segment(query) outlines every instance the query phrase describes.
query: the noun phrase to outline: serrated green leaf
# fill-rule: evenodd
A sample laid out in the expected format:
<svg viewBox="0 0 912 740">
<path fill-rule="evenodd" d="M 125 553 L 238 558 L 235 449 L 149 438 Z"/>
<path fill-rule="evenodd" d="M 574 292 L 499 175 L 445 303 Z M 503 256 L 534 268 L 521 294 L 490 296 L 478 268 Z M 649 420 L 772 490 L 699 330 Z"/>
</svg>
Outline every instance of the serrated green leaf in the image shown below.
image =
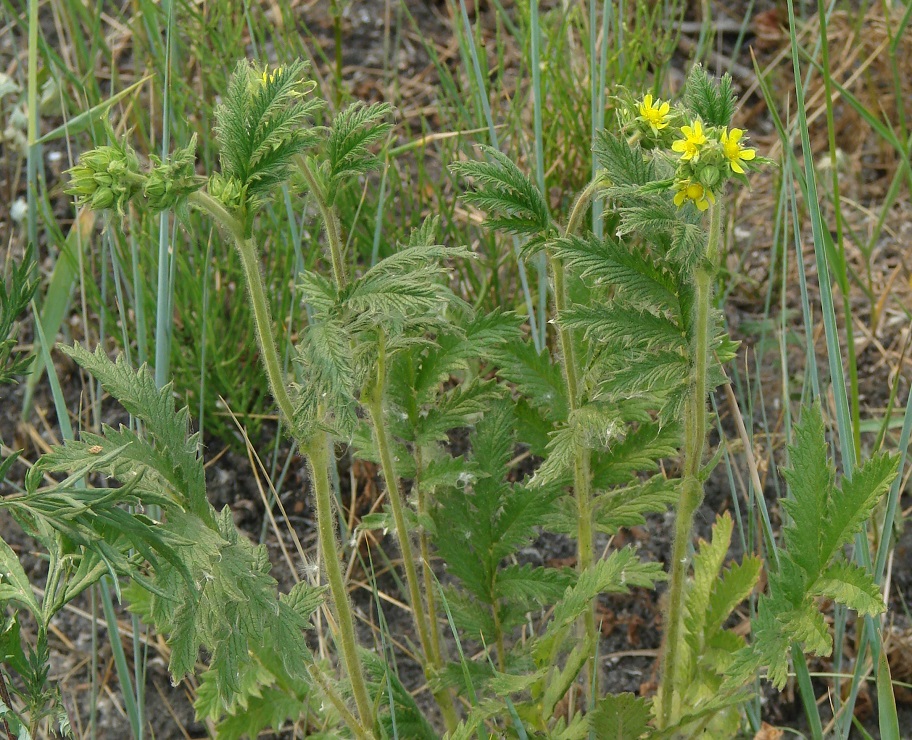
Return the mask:
<svg viewBox="0 0 912 740">
<path fill-rule="evenodd" d="M 593 499 L 593 520 L 598 530 L 607 534 L 616 534 L 620 528 L 645 524 L 645 514 L 664 512 L 679 499 L 678 482 L 674 480 L 668 480 L 660 475 L 654 477 L 643 483 L 638 483 L 621 488 L 597 493 Z"/>
<path fill-rule="evenodd" d="M 729 126 L 735 111 L 736 97 L 733 88 L 731 75 L 726 74 L 717 82 L 712 80 L 701 65 L 696 64 L 692 68 L 687 81 L 685 95 L 685 103 L 692 112 L 710 126 Z"/>
<path fill-rule="evenodd" d="M 487 162 L 469 161 L 450 164 L 451 171 L 458 176 L 473 178 L 475 190 L 461 196 L 464 201 L 490 214 L 486 222 L 489 228 L 531 237 L 527 248 L 539 245 L 550 236 L 553 226 L 544 197 L 535 185 L 508 157 L 492 147 L 481 146 L 482 153 L 491 160 Z"/>
<path fill-rule="evenodd" d="M 501 345 L 492 352 L 492 359 L 498 367 L 498 376 L 515 385 L 521 394 L 538 408 L 552 409 L 549 417 L 556 419 L 566 419 L 568 409 L 565 384 L 560 365 L 553 362 L 546 349 L 538 354 L 530 342 L 516 341 Z"/>
<path fill-rule="evenodd" d="M 821 539 L 821 562 L 825 563 L 835 556 L 840 548 L 852 540 L 864 522 L 868 520 L 877 504 L 887 492 L 897 474 L 898 459 L 895 455 L 879 454 L 869 459 L 857 469 L 850 480 L 843 477 L 839 493 L 832 492 L 828 504 L 828 513 Z"/>
<path fill-rule="evenodd" d="M 547 630 L 549 634 L 564 628 L 582 614 L 601 592 L 626 593 L 631 586 L 639 586 L 652 588 L 657 581 L 666 580 L 667 576 L 660 564 L 643 562 L 638 559 L 633 548 L 628 547 L 611 553 L 606 559 L 600 560 L 591 567 L 579 574 L 576 584 L 568 588 L 556 606 Z"/>
<path fill-rule="evenodd" d="M 327 148 L 327 156 L 329 167 L 330 189 L 330 204 L 339 185 L 343 180 L 366 173 L 377 165 L 377 158 L 370 151 L 370 147 L 385 137 L 393 126 L 386 120 L 391 114 L 393 109 L 389 104 L 384 103 L 367 105 L 360 101 L 356 101 L 338 113 L 332 121 Z"/>
<path fill-rule="evenodd" d="M 560 570 L 552 568 L 537 567 L 527 564 L 522 566 L 510 565 L 498 570 L 495 588 L 496 598 L 515 603 L 536 604 L 543 607 L 558 599 L 575 579 L 572 571 Z"/>
<path fill-rule="evenodd" d="M 324 104 L 317 98 L 304 99 L 307 89 L 301 79 L 308 65 L 300 60 L 271 71 L 261 72 L 250 61 L 240 60 L 236 66 L 222 103 L 216 110 L 216 135 L 219 145 L 223 175 L 237 179 L 245 199 L 254 206 L 261 202 L 275 185 L 285 179 L 293 158 L 315 143 L 320 135 L 318 130 L 308 125 L 312 117 Z"/>
<path fill-rule="evenodd" d="M 28 609 L 36 618 L 40 617 L 41 608 L 35 597 L 29 580 L 20 563 L 19 558 L 9 545 L 0 537 L 0 603 L 14 602 Z"/>
<path fill-rule="evenodd" d="M 100 347 L 93 353 L 77 344 L 71 347 L 60 345 L 60 350 L 91 373 L 114 398 L 130 413 L 143 422 L 147 433 L 155 443 L 157 452 L 169 467 L 167 471 L 158 470 L 167 479 L 173 480 L 177 491 L 187 508 L 202 519 L 211 519 L 211 509 L 206 498 L 204 471 L 198 452 L 198 435 L 189 435 L 189 410 L 185 407 L 176 412 L 170 383 L 159 391 L 150 370 L 145 366 L 136 371 L 129 367 L 121 354 L 115 362 L 111 362 Z"/>
<path fill-rule="evenodd" d="M 856 611 L 861 615 L 875 616 L 884 612 L 886 607 L 880 590 L 872 576 L 859 566 L 846 560 L 831 565 L 818 577 L 809 590 L 811 596 L 823 596 Z"/>
<path fill-rule="evenodd" d="M 598 701 L 594 710 L 589 716 L 589 728 L 601 740 L 636 740 L 649 730 L 648 724 L 651 717 L 650 703 L 647 699 L 634 696 L 631 692 L 605 696 Z"/>
<path fill-rule="evenodd" d="M 599 164 L 604 170 L 611 184 L 615 186 L 632 185 L 641 186 L 652 182 L 655 178 L 655 170 L 652 161 L 645 158 L 642 149 L 637 145 L 632 147 L 622 135 L 604 129 L 598 133 L 593 151 Z"/>
</svg>

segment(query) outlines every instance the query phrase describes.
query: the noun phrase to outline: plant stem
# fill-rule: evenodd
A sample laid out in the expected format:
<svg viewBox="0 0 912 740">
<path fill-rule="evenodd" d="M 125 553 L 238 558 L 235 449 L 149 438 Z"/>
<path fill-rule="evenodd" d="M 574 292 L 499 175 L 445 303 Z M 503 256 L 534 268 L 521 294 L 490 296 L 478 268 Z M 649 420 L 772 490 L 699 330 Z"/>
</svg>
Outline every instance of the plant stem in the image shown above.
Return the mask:
<svg viewBox="0 0 912 740">
<path fill-rule="evenodd" d="M 419 535 L 419 543 L 422 565 L 422 572 L 425 596 L 427 600 L 427 609 L 430 632 L 431 645 L 435 662 L 442 666 L 442 653 L 440 645 L 439 625 L 437 616 L 436 601 L 434 594 L 434 578 L 431 566 L 429 540 L 426 531 L 422 528 Z M 423 470 L 421 447 L 416 444 L 414 453 L 416 469 L 414 488 L 416 492 L 418 513 L 420 518 L 429 516 L 426 493 L 421 484 L 421 477 Z"/>
<path fill-rule="evenodd" d="M 277 350 L 273 336 L 272 323 L 259 266 L 257 250 L 254 241 L 245 237 L 243 225 L 217 200 L 204 191 L 196 191 L 189 196 L 189 202 L 212 216 L 220 226 L 232 236 L 241 260 L 252 305 L 257 339 L 271 392 L 290 429 L 294 429 L 294 407 L 286 387 Z"/>
<path fill-rule="evenodd" d="M 577 566 L 580 573 L 592 566 L 594 558 L 590 481 L 590 449 L 581 445 L 576 445 L 574 457 L 574 489 L 578 510 Z M 576 355 L 571 331 L 558 323 L 558 337 L 560 342 L 570 410 L 571 415 L 578 410 L 580 403 Z M 596 176 L 582 192 L 572 208 L 564 236 L 570 236 L 578 229 L 593 195 L 603 183 L 602 176 Z M 560 260 L 549 253 L 550 268 L 553 276 L 555 311 L 558 316 L 567 309 L 568 301 L 565 270 Z M 594 606 L 585 612 L 583 626 L 587 637 L 593 637 L 596 633 Z M 595 687 L 597 693 L 597 669 L 592 672 L 596 678 Z M 591 682 L 587 680 L 585 685 L 590 686 Z"/>
<path fill-rule="evenodd" d="M 680 699 L 677 674 L 679 650 L 682 639 L 685 583 L 689 557 L 688 549 L 692 536 L 693 515 L 702 501 L 704 492 L 700 473 L 705 445 L 707 420 L 706 404 L 710 333 L 709 318 L 712 300 L 712 283 L 719 249 L 722 209 L 721 204 L 711 205 L 709 232 L 704 257 L 694 270 L 694 310 L 692 351 L 693 375 L 690 395 L 685 408 L 683 479 L 681 495 L 677 509 L 671 568 L 671 578 L 664 640 L 665 644 L 661 693 L 660 728 L 672 725 L 677 711 L 675 699 Z"/>
<path fill-rule="evenodd" d="M 309 673 L 336 709 L 357 740 L 369 740 L 374 737 L 351 712 L 336 689 L 327 678 L 318 664 L 314 663 L 309 666 Z"/>
<path fill-rule="evenodd" d="M 343 658 L 352 688 L 361 722 L 366 727 L 372 727 L 372 707 L 357 652 L 353 621 L 336 545 L 330 487 L 328 477 L 329 456 L 328 452 L 329 440 L 327 434 L 320 432 L 310 441 L 298 440 L 311 465 L 311 477 L 315 494 L 320 548 L 338 618 Z M 253 309 L 256 334 L 271 391 L 276 402 L 290 429 L 294 430 L 294 407 L 286 387 L 272 331 L 272 325 L 258 263 L 257 251 L 254 241 L 245 237 L 244 225 L 227 211 L 221 203 L 202 190 L 189 195 L 190 203 L 211 215 L 232 237 L 241 259 Z"/>
<path fill-rule="evenodd" d="M 319 432 L 304 450 L 311 465 L 311 475 L 316 504 L 319 545 L 333 601 L 336 608 L 343 661 L 350 680 L 361 723 L 368 727 L 373 726 L 373 712 L 357 651 L 357 646 L 351 608 L 341 568 L 335 533 L 331 491 L 328 477 L 329 455 L 329 441 L 327 433 Z"/>
<path fill-rule="evenodd" d="M 431 630 L 425 609 L 412 550 L 410 535 L 405 518 L 405 512 L 383 416 L 383 401 L 385 386 L 385 338 L 380 334 L 376 381 L 373 391 L 367 398 L 362 399 L 368 410 L 374 430 L 377 447 L 380 457 L 382 471 L 402 556 L 408 591 L 420 642 L 426 661 L 438 670 L 443 667 L 439 649 L 435 650 L 431 635 Z M 458 723 L 454 702 L 448 690 L 444 689 L 434 694 L 443 714 L 448 730 L 454 731 Z"/>
<path fill-rule="evenodd" d="M 383 406 L 386 378 L 384 339 L 381 333 L 379 347 L 375 387 L 372 393 L 366 394 L 362 401 L 370 416 L 381 458 L 381 467 L 387 489 L 404 563 L 407 585 L 416 625 L 425 660 L 437 670 L 443 669 L 442 656 L 436 636 L 436 626 L 432 633 L 422 598 L 402 501 L 383 416 Z M 347 279 L 342 258 L 342 245 L 338 217 L 333 207 L 328 201 L 316 175 L 305 158 L 301 157 L 299 163 L 319 208 L 326 230 L 336 286 L 340 291 L 346 287 Z M 454 731 L 459 722 L 452 696 L 448 689 L 434 694 L 442 712 L 448 730 Z M 425 541 L 421 548 L 422 557 L 427 564 L 430 560 Z M 428 594 L 432 593 L 428 586 L 429 574 L 425 572 L 425 584 Z"/>
<path fill-rule="evenodd" d="M 302 172 L 315 199 L 323 221 L 329 247 L 334 278 L 337 286 L 340 290 L 345 287 L 347 280 L 342 254 L 339 221 L 336 212 L 328 202 L 322 187 L 317 177 L 305 157 L 300 157 L 298 161 Z"/>
</svg>

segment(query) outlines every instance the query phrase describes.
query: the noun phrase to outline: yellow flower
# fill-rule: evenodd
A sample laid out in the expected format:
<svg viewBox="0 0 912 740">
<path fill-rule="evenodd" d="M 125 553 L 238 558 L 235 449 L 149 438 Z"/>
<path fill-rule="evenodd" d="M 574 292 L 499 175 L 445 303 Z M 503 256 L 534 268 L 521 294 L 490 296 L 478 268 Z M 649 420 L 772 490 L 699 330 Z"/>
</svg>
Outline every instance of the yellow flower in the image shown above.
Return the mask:
<svg viewBox="0 0 912 740">
<path fill-rule="evenodd" d="M 674 202 L 676 206 L 681 207 L 687 201 L 693 202 L 700 211 L 704 211 L 708 209 L 710 203 L 715 204 L 715 197 L 712 191 L 700 184 L 689 179 L 676 182 L 675 185 L 677 192 L 674 197 Z"/>
<path fill-rule="evenodd" d="M 653 101 L 653 96 L 647 93 L 638 107 L 640 115 L 639 119 L 647 123 L 655 134 L 660 130 L 669 125 L 669 113 L 670 107 L 669 103 L 658 100 Z"/>
<path fill-rule="evenodd" d="M 274 71 L 270 72 L 267 64 L 262 73 L 261 81 L 264 85 L 275 81 L 277 75 L 281 73 L 283 69 L 282 66 L 278 66 Z"/>
<path fill-rule="evenodd" d="M 703 131 L 701 120 L 696 120 L 692 126 L 683 126 L 681 131 L 685 138 L 672 143 L 673 150 L 682 154 L 682 159 L 685 160 L 697 161 L 700 153 L 700 148 L 708 141 Z"/>
<path fill-rule="evenodd" d="M 749 161 L 755 158 L 756 154 L 755 149 L 745 148 L 740 144 L 744 131 L 734 127 L 730 132 L 723 130 L 720 139 L 724 155 L 729 161 L 730 166 L 733 172 L 741 174 L 745 172 L 741 164 L 742 161 Z"/>
</svg>

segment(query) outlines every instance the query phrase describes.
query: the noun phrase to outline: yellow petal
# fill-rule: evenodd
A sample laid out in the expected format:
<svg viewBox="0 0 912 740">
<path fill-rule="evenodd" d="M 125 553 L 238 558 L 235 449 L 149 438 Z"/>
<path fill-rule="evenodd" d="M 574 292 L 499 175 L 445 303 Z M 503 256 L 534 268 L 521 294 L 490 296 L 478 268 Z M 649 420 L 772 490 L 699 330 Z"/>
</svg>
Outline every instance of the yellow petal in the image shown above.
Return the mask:
<svg viewBox="0 0 912 740">
<path fill-rule="evenodd" d="M 733 172 L 744 175 L 745 171 L 736 158 L 729 163 Z"/>
<path fill-rule="evenodd" d="M 659 113 L 663 116 L 667 115 L 670 109 L 670 106 L 668 102 L 664 102 L 659 108 Z"/>
<path fill-rule="evenodd" d="M 730 133 L 729 141 L 733 143 L 737 142 L 743 137 L 744 131 L 737 128 L 733 128 Z"/>
<path fill-rule="evenodd" d="M 705 196 L 711 203 L 715 204 L 716 200 L 713 193 L 709 190 L 705 190 Z"/>
<path fill-rule="evenodd" d="M 647 109 L 653 107 L 653 96 L 650 94 L 646 94 L 643 99 L 643 104 Z"/>
<path fill-rule="evenodd" d="M 674 203 L 676 206 L 681 207 L 685 200 L 686 196 L 684 190 L 680 190 L 674 197 Z"/>
<path fill-rule="evenodd" d="M 679 140 L 672 143 L 672 150 L 679 152 L 684 152 L 686 148 L 686 142 Z"/>
<path fill-rule="evenodd" d="M 709 205 L 705 198 L 696 202 L 696 206 L 700 211 L 704 211 L 708 209 Z"/>
<path fill-rule="evenodd" d="M 749 161 L 754 159 L 756 155 L 756 151 L 753 149 L 743 149 L 739 154 L 739 158 L 742 160 Z"/>
</svg>

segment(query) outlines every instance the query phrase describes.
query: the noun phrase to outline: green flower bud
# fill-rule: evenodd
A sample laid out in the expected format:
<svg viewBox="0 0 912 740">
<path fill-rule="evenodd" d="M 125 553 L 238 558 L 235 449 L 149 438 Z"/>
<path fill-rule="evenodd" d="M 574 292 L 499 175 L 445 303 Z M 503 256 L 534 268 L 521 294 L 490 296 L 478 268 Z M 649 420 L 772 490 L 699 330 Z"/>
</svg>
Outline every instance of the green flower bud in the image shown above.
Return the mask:
<svg viewBox="0 0 912 740">
<path fill-rule="evenodd" d="M 227 208 L 234 208 L 240 204 L 242 194 L 240 185 L 236 179 L 232 177 L 225 177 L 220 174 L 215 174 L 209 179 L 208 190 L 210 195 L 222 202 Z"/>
<path fill-rule="evenodd" d="M 698 179 L 703 186 L 707 188 L 713 188 L 720 180 L 722 175 L 718 167 L 712 165 L 708 165 L 701 168 L 698 173 Z"/>
<path fill-rule="evenodd" d="M 104 210 L 113 206 L 115 199 L 113 191 L 109 188 L 104 187 L 96 190 L 90 199 L 91 207 L 95 210 Z"/>
<path fill-rule="evenodd" d="M 114 183 L 114 179 L 111 175 L 104 173 L 96 173 L 92 178 L 97 185 L 102 186 L 106 186 L 110 187 Z"/>
<path fill-rule="evenodd" d="M 150 176 L 147 180 L 143 188 L 144 195 L 148 198 L 161 198 L 167 191 L 167 184 L 163 181 L 157 178 Z"/>
<path fill-rule="evenodd" d="M 79 164 L 94 172 L 101 172 L 106 170 L 111 160 L 111 147 L 103 146 L 89 151 L 82 154 L 79 159 Z"/>
</svg>

